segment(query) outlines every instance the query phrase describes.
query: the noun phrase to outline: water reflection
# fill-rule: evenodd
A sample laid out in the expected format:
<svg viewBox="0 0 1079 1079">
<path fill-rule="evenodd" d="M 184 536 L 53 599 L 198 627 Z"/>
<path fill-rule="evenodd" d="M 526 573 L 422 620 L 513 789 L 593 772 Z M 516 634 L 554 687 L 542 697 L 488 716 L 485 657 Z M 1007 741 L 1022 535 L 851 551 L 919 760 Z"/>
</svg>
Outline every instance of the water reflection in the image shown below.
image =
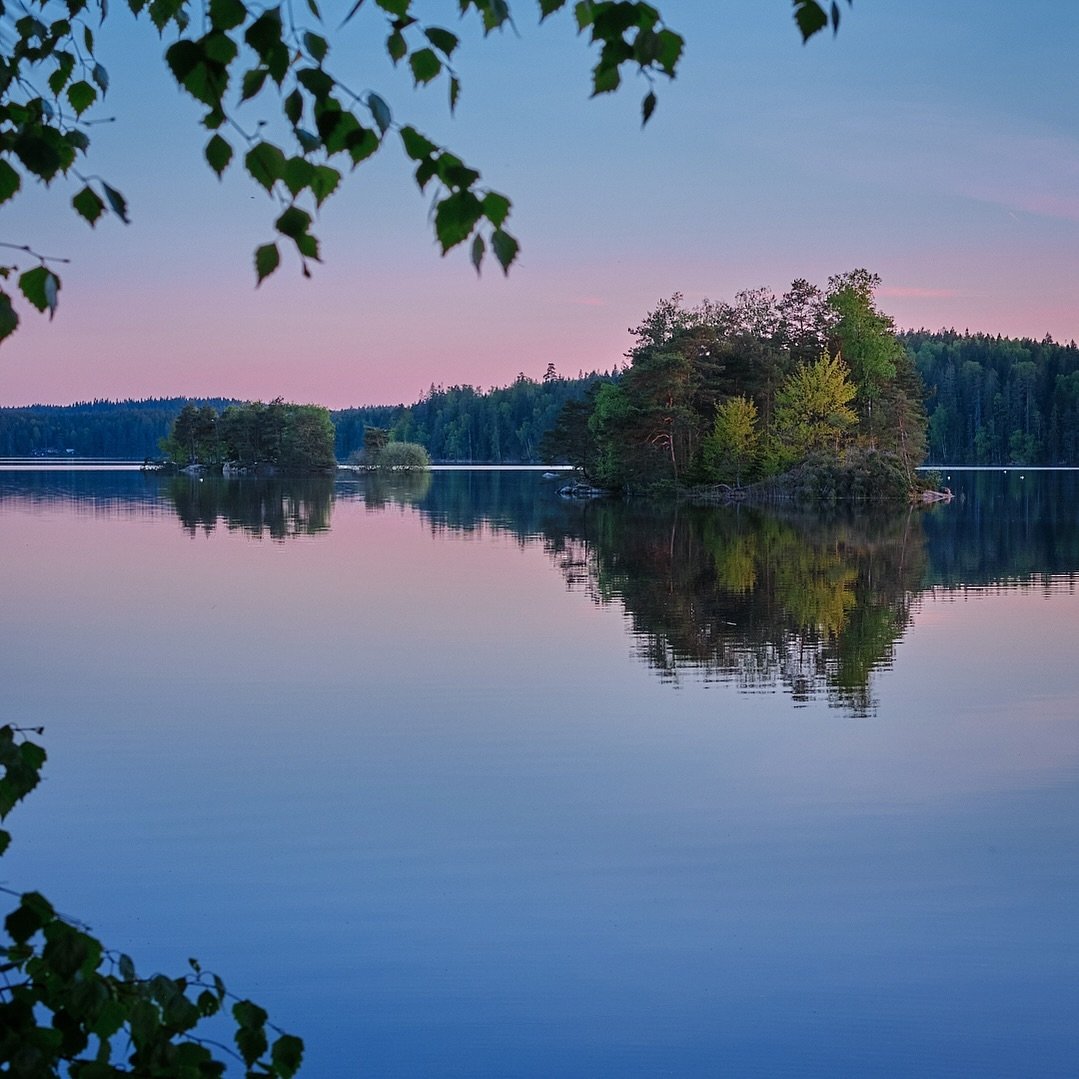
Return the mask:
<svg viewBox="0 0 1079 1079">
<path fill-rule="evenodd" d="M 271 478 L 245 477 L 236 479 L 178 476 L 167 479 L 164 491 L 185 531 L 193 536 L 200 532 L 211 534 L 220 522 L 231 531 L 239 531 L 254 537 L 268 536 L 279 541 L 294 537 L 315 535 L 329 530 L 334 494 L 334 483 L 331 477 L 293 478 Z"/>
<path fill-rule="evenodd" d="M 621 602 L 629 617 L 638 655 L 666 680 L 676 683 L 684 671 L 709 680 L 731 681 L 749 693 L 784 689 L 797 703 L 822 698 L 859 716 L 870 715 L 876 706 L 871 687 L 871 672 L 891 664 L 896 642 L 910 622 L 913 602 L 927 567 L 921 519 L 914 515 L 820 519 L 745 508 L 717 511 L 684 507 L 663 511 L 629 506 L 597 505 L 581 516 L 579 531 L 550 537 L 550 551 L 572 587 L 584 588 L 598 604 Z"/>
<path fill-rule="evenodd" d="M 368 472 L 355 474 L 351 481 L 345 479 L 338 484 L 339 493 L 346 497 L 361 498 L 370 509 L 381 509 L 390 504 L 405 506 L 417 504 L 429 495 L 432 485 L 432 474 L 426 471 L 421 472 L 391 473 Z"/>
<path fill-rule="evenodd" d="M 925 527 L 930 565 L 928 584 L 953 588 L 1019 585 L 1056 588 L 1073 582 L 1079 567 L 1079 473 L 1073 470 L 1030 472 L 1015 469 L 944 474 L 958 496 L 957 503 L 946 512 L 926 514 Z"/>
<path fill-rule="evenodd" d="M 160 481 L 157 476 L 129 468 L 125 470 L 92 470 L 55 467 L 29 469 L 0 463 L 0 506 L 39 510 L 53 506 L 80 514 L 160 517 L 168 513 L 167 506 L 162 502 Z"/>
<path fill-rule="evenodd" d="M 957 472 L 947 478 L 959 497 L 953 505 L 926 511 L 820 517 L 741 508 L 699 508 L 608 502 L 582 504 L 563 501 L 555 493 L 558 484 L 531 472 L 457 471 L 394 476 L 358 474 L 331 479 L 158 477 L 138 473 L 51 470 L 0 473 L 0 504 L 34 509 L 58 502 L 78 513 L 163 516 L 171 513 L 191 537 L 223 528 L 279 541 L 327 532 L 335 501 L 360 501 L 375 514 L 392 507 L 417 513 L 432 532 L 510 535 L 520 546 L 541 543 L 571 589 L 583 591 L 597 604 L 623 607 L 638 657 L 672 685 L 683 679 L 732 682 L 746 692 L 784 692 L 798 703 L 822 698 L 858 717 L 875 712 L 874 673 L 892 665 L 896 645 L 925 595 L 972 589 L 1074 589 L 1079 562 L 1079 477 L 1075 473 Z"/>
</svg>

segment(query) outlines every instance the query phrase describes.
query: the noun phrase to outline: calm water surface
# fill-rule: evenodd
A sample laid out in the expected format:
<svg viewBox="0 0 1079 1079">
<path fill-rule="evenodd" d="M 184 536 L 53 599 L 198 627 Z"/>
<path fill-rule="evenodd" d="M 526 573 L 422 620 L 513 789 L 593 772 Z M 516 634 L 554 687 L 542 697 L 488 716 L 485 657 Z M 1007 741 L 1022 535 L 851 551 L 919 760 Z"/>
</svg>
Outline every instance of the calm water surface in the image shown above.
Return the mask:
<svg viewBox="0 0 1079 1079">
<path fill-rule="evenodd" d="M 10 819 L 15 841 L 1 868 L 7 886 L 39 889 L 149 970 L 180 971 L 194 954 L 307 1041 L 310 1076 L 1075 1076 L 1079 1070 L 1079 483 L 1073 473 L 952 474 L 957 502 L 926 513 L 809 520 L 754 511 L 562 504 L 536 472 L 443 472 L 400 486 L 350 479 L 321 484 L 219 483 L 53 468 L 0 471 L 0 667 L 7 720 L 46 725 L 47 781 Z"/>
</svg>

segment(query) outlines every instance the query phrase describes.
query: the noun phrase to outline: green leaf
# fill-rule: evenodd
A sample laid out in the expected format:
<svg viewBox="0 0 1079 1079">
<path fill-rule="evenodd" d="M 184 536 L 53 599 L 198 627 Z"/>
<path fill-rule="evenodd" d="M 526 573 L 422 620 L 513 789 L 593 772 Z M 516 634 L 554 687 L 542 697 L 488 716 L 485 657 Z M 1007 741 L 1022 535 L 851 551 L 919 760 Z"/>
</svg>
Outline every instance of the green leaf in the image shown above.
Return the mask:
<svg viewBox="0 0 1079 1079">
<path fill-rule="evenodd" d="M 425 84 L 436 78 L 441 71 L 442 64 L 435 52 L 428 48 L 423 48 L 412 53 L 409 58 L 409 63 L 413 73 L 415 85 Z"/>
<path fill-rule="evenodd" d="M 241 102 L 255 97 L 261 90 L 269 73 L 268 69 L 264 67 L 258 67 L 245 72 L 242 78 Z"/>
<path fill-rule="evenodd" d="M 283 104 L 283 110 L 286 117 L 294 127 L 299 124 L 302 117 L 303 109 L 303 97 L 299 90 L 294 90 L 285 97 Z"/>
<path fill-rule="evenodd" d="M 50 903 L 39 892 L 29 892 L 21 895 L 19 906 L 6 917 L 5 926 L 9 934 L 17 944 L 24 944 L 36 933 L 55 919 L 55 912 Z"/>
<path fill-rule="evenodd" d="M 456 75 L 450 77 L 449 94 L 449 100 L 451 115 L 455 112 L 456 106 L 460 95 L 461 87 L 460 80 Z"/>
<path fill-rule="evenodd" d="M 197 1006 L 204 1017 L 209 1017 L 216 1014 L 220 1009 L 220 1005 L 216 996 L 208 990 L 203 990 L 198 996 L 196 1002 Z"/>
<path fill-rule="evenodd" d="M 275 183 L 283 174 L 285 163 L 284 153 L 275 145 L 265 142 L 260 142 L 245 155 L 245 166 L 252 178 L 269 192 L 273 187 Z"/>
<path fill-rule="evenodd" d="M 47 79 L 51 92 L 57 97 L 67 83 L 73 71 L 75 64 L 75 56 L 68 52 L 56 53 L 57 67 Z"/>
<path fill-rule="evenodd" d="M 321 68 L 302 68 L 296 72 L 296 81 L 308 90 L 318 99 L 326 99 L 333 89 L 334 79 Z"/>
<path fill-rule="evenodd" d="M 120 954 L 118 961 L 118 968 L 121 979 L 128 982 L 134 981 L 136 977 L 136 972 L 134 964 L 130 957 L 125 954 Z"/>
<path fill-rule="evenodd" d="M 87 185 L 82 188 L 72 199 L 72 204 L 77 213 L 93 226 L 106 210 L 105 205 L 101 198 Z"/>
<path fill-rule="evenodd" d="M 387 52 L 395 66 L 407 53 L 407 43 L 404 37 L 400 32 L 396 30 L 388 36 L 386 44 Z"/>
<path fill-rule="evenodd" d="M 233 157 L 233 149 L 229 142 L 219 135 L 215 133 L 207 144 L 204 151 L 207 162 L 211 168 L 220 178 Z"/>
<path fill-rule="evenodd" d="M 19 321 L 17 313 L 13 309 L 10 298 L 6 292 L 0 292 L 0 343 L 10 336 L 17 328 Z"/>
<path fill-rule="evenodd" d="M 257 277 L 257 285 L 261 284 L 264 279 L 272 274 L 280 266 L 280 254 L 276 243 L 268 243 L 257 248 L 255 252 L 255 265 Z"/>
<path fill-rule="evenodd" d="M 294 242 L 299 252 L 305 259 L 310 258 L 316 261 L 320 259 L 319 253 L 318 240 L 314 235 L 307 233 L 303 233 L 294 238 Z M 304 276 L 310 277 L 310 273 L 305 264 L 303 268 Z"/>
<path fill-rule="evenodd" d="M 794 0 L 794 18 L 802 35 L 804 42 L 828 25 L 828 18 L 822 6 L 814 0 Z"/>
<path fill-rule="evenodd" d="M 294 239 L 308 233 L 312 220 L 309 214 L 298 207 L 293 205 L 286 208 L 275 222 L 275 228 L 284 235 Z"/>
<path fill-rule="evenodd" d="M 132 1040 L 138 1050 L 150 1046 L 157 1036 L 159 1024 L 157 1008 L 149 1001 L 144 999 L 137 999 L 131 1007 L 128 1023 Z"/>
<path fill-rule="evenodd" d="M 91 55 L 93 55 L 94 49 L 94 38 L 92 30 L 89 26 L 84 26 L 83 34 L 84 46 L 87 52 Z"/>
<path fill-rule="evenodd" d="M 209 14 L 212 27 L 219 30 L 227 31 L 242 25 L 246 20 L 248 12 L 241 0 L 210 0 L 209 7 Z"/>
<path fill-rule="evenodd" d="M 67 97 L 76 114 L 80 115 L 93 104 L 97 97 L 97 91 L 94 86 L 84 80 L 80 80 L 67 88 Z"/>
<path fill-rule="evenodd" d="M 299 156 L 293 156 L 286 161 L 282 175 L 282 180 L 292 195 L 296 196 L 310 184 L 314 171 L 314 166 L 304 158 Z"/>
<path fill-rule="evenodd" d="M 268 1043 L 264 1028 L 239 1027 L 235 1032 L 234 1040 L 242 1058 L 247 1066 L 251 1067 L 265 1052 L 268 1047 Z"/>
<path fill-rule="evenodd" d="M 416 181 L 420 191 L 424 190 L 427 183 L 437 174 L 437 162 L 432 156 L 421 161 L 415 172 Z"/>
<path fill-rule="evenodd" d="M 238 56 L 238 46 L 226 33 L 215 30 L 204 36 L 201 40 L 205 56 L 215 65 L 226 67 Z"/>
<path fill-rule="evenodd" d="M 372 92 L 367 95 L 366 103 L 379 130 L 384 135 L 391 124 L 391 115 L 389 107 L 380 96 Z"/>
<path fill-rule="evenodd" d="M 57 304 L 57 296 L 60 286 L 59 278 L 46 267 L 42 265 L 25 272 L 19 277 L 19 287 L 25 298 L 41 312 L 48 310 L 51 319 L 54 315 Z"/>
<path fill-rule="evenodd" d="M 271 1062 L 283 1079 L 290 1079 L 300 1068 L 302 1061 L 304 1045 L 303 1040 L 291 1035 L 283 1034 L 276 1039 L 271 1048 Z"/>
<path fill-rule="evenodd" d="M 471 187 L 481 176 L 478 172 L 464 165 L 461 160 L 451 153 L 444 152 L 437 158 L 436 169 L 440 180 L 449 188 L 463 189 Z"/>
<path fill-rule="evenodd" d="M 486 245 L 482 234 L 477 232 L 473 240 L 470 253 L 470 259 L 478 275 L 480 274 L 482 263 L 486 249 Z"/>
<path fill-rule="evenodd" d="M 494 191 L 486 193 L 482 201 L 483 214 L 496 228 L 501 227 L 508 215 L 511 205 L 510 199 Z"/>
<path fill-rule="evenodd" d="M 279 8 L 272 8 L 261 15 L 249 26 L 244 36 L 245 41 L 261 58 L 265 64 L 268 57 L 275 47 L 282 44 L 282 22 Z"/>
<path fill-rule="evenodd" d="M 441 200 L 435 206 L 434 220 L 435 232 L 444 254 L 470 236 L 482 214 L 482 204 L 475 194 L 467 190 L 453 192 Z"/>
<path fill-rule="evenodd" d="M 684 40 L 681 35 L 667 29 L 663 29 L 657 34 L 656 53 L 656 58 L 659 65 L 664 72 L 673 77 L 684 47 Z"/>
<path fill-rule="evenodd" d="M 429 157 L 432 153 L 438 149 L 437 145 L 418 132 L 411 125 L 401 127 L 400 134 L 406 154 L 413 160 L 422 160 Z"/>
<path fill-rule="evenodd" d="M 185 79 L 199 64 L 203 63 L 204 57 L 202 50 L 199 45 L 192 41 L 185 39 L 179 39 L 165 51 L 165 59 L 177 82 L 183 85 Z"/>
<path fill-rule="evenodd" d="M 295 135 L 303 152 L 311 153 L 319 149 L 322 143 L 319 137 L 302 128 L 296 128 Z"/>
<path fill-rule="evenodd" d="M 325 38 L 311 32 L 305 32 L 303 37 L 304 45 L 308 52 L 317 64 L 321 64 L 328 52 L 328 43 Z"/>
<path fill-rule="evenodd" d="M 21 176 L 6 160 L 0 158 L 0 203 L 6 202 L 18 191 L 21 185 Z"/>
<path fill-rule="evenodd" d="M 647 124 L 654 112 L 657 103 L 657 99 L 655 93 L 650 91 L 643 100 L 642 107 L 642 127 Z"/>
<path fill-rule="evenodd" d="M 320 10 L 315 0 L 306 0 L 309 10 L 316 19 L 321 22 L 322 18 Z"/>
<path fill-rule="evenodd" d="M 445 29 L 434 27 L 424 30 L 425 35 L 430 43 L 448 58 L 452 56 L 459 43 L 458 37 Z"/>
<path fill-rule="evenodd" d="M 241 81 L 241 88 L 240 101 L 246 101 L 257 95 L 270 72 L 267 68 L 252 68 L 244 73 L 244 77 Z"/>
<path fill-rule="evenodd" d="M 130 223 L 127 213 L 127 205 L 126 200 L 121 193 L 111 187 L 102 181 L 102 188 L 106 199 L 113 212 L 126 224 Z"/>
<path fill-rule="evenodd" d="M 345 139 L 345 145 L 353 165 L 357 165 L 377 151 L 381 144 L 372 130 L 361 127 L 357 124 L 356 128 L 348 133 Z"/>
<path fill-rule="evenodd" d="M 84 132 L 75 128 L 69 129 L 64 137 L 69 147 L 85 152 L 89 146 L 89 139 Z"/>
<path fill-rule="evenodd" d="M 107 92 L 109 84 L 108 72 L 101 63 L 95 63 L 91 73 L 93 80 L 101 90 L 102 94 Z"/>
<path fill-rule="evenodd" d="M 381 8 L 388 13 L 399 18 L 404 17 L 408 14 L 411 0 L 376 0 L 377 6 Z"/>
<path fill-rule="evenodd" d="M 119 1000 L 112 998 L 104 1001 L 97 1012 L 96 1017 L 89 1026 L 89 1032 L 102 1039 L 107 1039 L 116 1033 L 122 1027 L 127 1015 L 127 1009 Z"/>
<path fill-rule="evenodd" d="M 340 182 L 341 174 L 338 170 L 326 165 L 315 166 L 309 185 L 310 189 L 316 200 L 316 204 L 320 206 L 336 189 Z"/>
<path fill-rule="evenodd" d="M 53 138 L 23 130 L 14 140 L 12 147 L 16 155 L 29 172 L 47 181 L 51 180 L 64 162 L 53 131 Z"/>
<path fill-rule="evenodd" d="M 503 269 L 504 273 L 508 275 L 510 265 L 514 262 L 519 251 L 519 244 L 515 238 L 501 229 L 496 229 L 492 235 L 491 245 L 495 255 Z"/>
<path fill-rule="evenodd" d="M 618 66 L 600 63 L 593 69 L 593 89 L 592 96 L 615 91 L 621 82 Z"/>
<path fill-rule="evenodd" d="M 546 18 L 551 14 L 561 9 L 565 4 L 567 0 L 540 0 L 541 17 L 541 21 Z"/>
</svg>

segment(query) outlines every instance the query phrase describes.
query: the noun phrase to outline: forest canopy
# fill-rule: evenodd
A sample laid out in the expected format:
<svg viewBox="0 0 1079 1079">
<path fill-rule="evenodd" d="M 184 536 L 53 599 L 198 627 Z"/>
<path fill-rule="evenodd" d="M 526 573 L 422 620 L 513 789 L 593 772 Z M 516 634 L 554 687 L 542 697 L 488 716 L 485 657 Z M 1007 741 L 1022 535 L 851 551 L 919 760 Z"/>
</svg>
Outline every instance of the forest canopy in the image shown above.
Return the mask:
<svg viewBox="0 0 1079 1079">
<path fill-rule="evenodd" d="M 909 358 L 898 360 L 901 370 L 912 360 L 924 386 L 929 464 L 1079 465 L 1079 348 L 1077 344 L 925 329 L 899 333 L 897 339 Z M 366 427 L 385 428 L 393 440 L 420 442 L 435 461 L 489 463 L 550 463 L 587 459 L 591 436 L 586 422 L 600 385 L 621 378 L 617 363 L 608 371 L 563 377 L 551 362 L 541 380 L 521 374 L 508 386 L 486 390 L 472 385 L 434 386 L 413 404 L 369 405 L 332 412 L 336 457 L 343 461 L 363 446 Z M 107 457 L 137 460 L 153 455 L 184 405 L 211 406 L 219 413 L 238 402 L 225 399 L 170 398 L 135 401 L 97 401 L 65 406 L 0 407 L 0 455 Z M 720 438 L 703 451 L 708 462 L 722 445 L 738 482 L 749 479 L 746 453 L 761 446 L 748 431 L 760 428 L 760 413 L 752 398 L 735 394 L 719 404 Z M 766 290 L 752 290 L 729 306 L 744 307 Z M 798 335 L 794 309 L 787 305 L 788 332 Z M 810 333 L 801 358 L 812 358 L 814 339 Z M 557 427 L 555 442 L 544 437 Z"/>
<path fill-rule="evenodd" d="M 911 485 L 914 469 L 924 460 L 926 423 L 923 386 L 909 353 L 897 337 L 892 319 L 877 308 L 874 295 L 881 279 L 862 268 L 831 277 L 824 288 L 798 278 L 781 297 L 762 287 L 737 293 L 733 303 L 707 301 L 688 308 L 679 293 L 658 304 L 632 332 L 635 340 L 620 380 L 596 387 L 586 405 L 565 409 L 546 444 L 551 454 L 564 454 L 592 480 L 610 488 L 638 489 L 657 485 L 730 484 L 776 476 L 818 451 L 838 457 L 847 448 L 886 453 L 896 462 L 897 483 Z"/>
<path fill-rule="evenodd" d="M 228 406 L 220 415 L 213 406 L 187 405 L 181 410 L 161 447 L 174 464 L 216 467 L 228 464 L 248 468 L 268 466 L 282 472 L 306 472 L 332 470 L 336 465 L 334 454 L 334 429 L 328 410 L 319 406 L 290 404 L 278 398 L 267 404 L 260 402 Z"/>
</svg>

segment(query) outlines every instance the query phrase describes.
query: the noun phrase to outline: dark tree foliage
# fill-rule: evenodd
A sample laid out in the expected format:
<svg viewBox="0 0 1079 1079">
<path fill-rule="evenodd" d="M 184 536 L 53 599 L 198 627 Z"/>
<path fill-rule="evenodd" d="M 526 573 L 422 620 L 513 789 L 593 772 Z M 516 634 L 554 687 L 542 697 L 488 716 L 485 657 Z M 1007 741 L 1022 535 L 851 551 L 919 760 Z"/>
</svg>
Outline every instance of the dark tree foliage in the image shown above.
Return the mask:
<svg viewBox="0 0 1079 1079">
<path fill-rule="evenodd" d="M 0 456 L 63 456 L 71 449 L 74 456 L 141 460 L 157 454 L 159 442 L 168 435 L 174 421 L 185 405 L 208 406 L 220 412 L 238 401 L 222 398 L 152 398 L 120 401 L 98 400 L 63 406 L 37 405 L 22 407 L 0 407 Z"/>
<path fill-rule="evenodd" d="M 194 464 L 216 466 L 227 462 L 243 466 L 270 465 L 281 471 L 303 472 L 332 470 L 335 466 L 333 425 L 328 411 L 320 406 L 291 404 L 278 398 L 267 404 L 260 402 L 229 406 L 220 416 L 212 407 L 185 406 L 175 420 L 169 435 L 161 444 L 162 450 L 178 465 Z"/>
<path fill-rule="evenodd" d="M 845 462 L 854 448 L 897 457 L 909 487 L 914 485 L 914 469 L 924 459 L 926 418 L 919 375 L 887 316 L 876 309 L 874 291 L 880 279 L 863 269 L 832 277 L 824 291 L 799 278 L 781 298 L 763 287 L 738 293 L 733 304 L 705 302 L 686 309 L 679 294 L 661 302 L 632 333 L 637 337 L 621 379 L 596 391 L 587 420 L 575 404 L 555 423 L 562 445 L 574 450 L 573 462 L 606 486 L 628 490 L 673 485 L 733 483 L 777 474 L 824 446 Z M 730 423 L 734 400 L 754 428 Z"/>
<path fill-rule="evenodd" d="M 1040 341 L 943 330 L 933 333 L 920 329 L 900 335 L 928 391 L 928 454 L 932 463 L 975 464 L 1079 465 L 1079 348 L 1074 341 L 1060 344 L 1048 336 Z"/>
<path fill-rule="evenodd" d="M 336 429 L 336 455 L 343 460 L 364 447 L 365 431 L 374 427 L 386 429 L 394 441 L 415 442 L 425 447 L 434 462 L 511 464 L 548 462 L 556 459 L 546 455 L 544 440 L 566 402 L 580 400 L 595 385 L 614 376 L 595 373 L 573 379 L 548 374 L 540 383 L 520 373 L 511 385 L 485 392 L 468 385 L 431 387 L 427 394 L 412 405 L 380 406 L 345 410 L 333 413 Z"/>
<path fill-rule="evenodd" d="M 276 542 L 297 536 L 313 536 L 329 530 L 334 495 L 333 478 L 329 476 L 270 478 L 256 477 L 233 480 L 212 476 L 204 479 L 186 476 L 169 477 L 165 491 L 184 530 L 193 536 L 199 533 L 209 535 L 221 524 L 231 531 L 237 530 L 260 539 L 267 536 Z"/>
<path fill-rule="evenodd" d="M 51 902 L 37 890 L 20 893 L 3 890 L 18 901 L 5 918 L 0 947 L 0 1074 L 29 1079 L 70 1076 L 74 1079 L 116 1079 L 123 1076 L 168 1077 L 175 1079 L 210 1079 L 224 1075 L 228 1057 L 243 1066 L 245 1075 L 289 1079 L 300 1069 L 304 1042 L 273 1027 L 261 1006 L 229 993 L 222 979 L 191 959 L 188 970 L 176 977 L 161 974 L 139 975 L 130 956 L 107 948 L 88 928 L 58 913 Z M 0 821 L 38 785 L 46 758 L 45 750 L 27 736 L 43 732 L 0 725 Z M 205 1022 L 218 1014 L 232 1016 L 234 1049 L 205 1037 Z M 11 835 L 0 828 L 0 855 L 8 848 Z"/>
</svg>

